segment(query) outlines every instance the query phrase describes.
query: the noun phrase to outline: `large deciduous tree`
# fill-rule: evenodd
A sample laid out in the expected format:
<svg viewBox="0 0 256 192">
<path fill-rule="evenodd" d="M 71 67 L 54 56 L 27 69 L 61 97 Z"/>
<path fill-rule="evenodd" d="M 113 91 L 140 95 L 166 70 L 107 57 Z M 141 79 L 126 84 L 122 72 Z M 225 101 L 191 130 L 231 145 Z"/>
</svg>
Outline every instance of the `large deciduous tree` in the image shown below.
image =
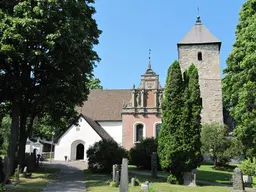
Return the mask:
<svg viewBox="0 0 256 192">
<path fill-rule="evenodd" d="M 93 0 L 63 1 L 56 1 L 48 0 L 42 1 L 24 0 L 17 3 L 11 11 L 0 10 L 0 55 L 1 59 L 0 72 L 0 81 L 1 85 L 0 90 L 0 102 L 10 102 L 11 106 L 11 115 L 12 119 L 11 132 L 8 154 L 10 161 L 10 170 L 13 171 L 13 166 L 18 138 L 19 140 L 19 158 L 24 159 L 24 155 L 26 139 L 32 132 L 34 117 L 39 116 L 50 115 L 53 120 L 57 120 L 73 111 L 76 105 L 80 105 L 86 99 L 89 92 L 88 82 L 96 62 L 100 59 L 97 54 L 93 49 L 94 45 L 98 44 L 98 38 L 100 33 L 95 20 L 91 17 L 95 12 L 94 8 L 90 3 L 94 2 Z"/>
<path fill-rule="evenodd" d="M 183 180 L 183 173 L 196 168 L 200 165 L 202 159 L 200 149 L 201 145 L 200 138 L 201 125 L 200 119 L 201 105 L 200 90 L 198 80 L 198 72 L 195 66 L 191 65 L 189 69 L 184 74 L 184 80 L 183 80 L 179 63 L 176 61 L 169 67 L 162 106 L 162 121 L 163 121 L 158 140 L 158 153 L 161 165 L 163 169 L 170 170 L 173 175 L 177 178 L 181 184 Z"/>
<path fill-rule="evenodd" d="M 235 122 L 236 127 L 234 132 L 238 139 L 243 143 L 245 152 L 247 157 L 254 157 L 256 154 L 256 147 L 255 149 L 256 142 L 255 138 L 256 134 L 256 62 L 256 0 L 249 0 L 245 2 L 240 12 L 240 16 L 239 21 L 236 32 L 236 40 L 233 45 L 233 49 L 227 60 L 227 67 L 224 71 L 225 75 L 226 74 L 223 80 L 223 96 L 226 109 L 228 109 Z"/>
</svg>

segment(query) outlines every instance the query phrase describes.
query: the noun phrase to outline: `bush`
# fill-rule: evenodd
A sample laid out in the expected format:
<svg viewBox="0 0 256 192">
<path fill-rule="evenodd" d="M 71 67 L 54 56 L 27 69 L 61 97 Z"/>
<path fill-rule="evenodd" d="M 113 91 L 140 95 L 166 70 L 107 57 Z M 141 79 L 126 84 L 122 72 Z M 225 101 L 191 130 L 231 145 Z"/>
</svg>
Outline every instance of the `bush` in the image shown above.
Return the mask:
<svg viewBox="0 0 256 192">
<path fill-rule="evenodd" d="M 147 169 L 151 169 L 151 157 L 152 153 L 157 151 L 157 141 L 153 138 L 147 138 L 143 140 L 141 140 L 141 142 L 136 144 L 133 148 L 131 148 L 129 152 L 129 156 L 130 164 L 134 165 L 140 168 Z M 158 162 L 158 166 L 160 169 L 160 165 Z"/>
<path fill-rule="evenodd" d="M 242 161 L 240 165 L 237 166 L 242 170 L 242 171 L 244 175 L 255 176 L 256 176 L 256 158 L 253 158 L 253 160 L 249 159 Z"/>
<path fill-rule="evenodd" d="M 118 187 L 119 186 L 117 182 L 113 181 L 110 182 L 110 187 Z"/>
<path fill-rule="evenodd" d="M 127 153 L 125 149 L 120 146 L 113 140 L 102 140 L 98 142 L 97 142 L 87 150 L 88 165 L 88 169 L 89 169 L 93 172 L 99 172 L 110 173 L 112 170 L 112 166 L 115 164 L 121 164 L 122 162 L 122 158 L 127 158 Z"/>
<path fill-rule="evenodd" d="M 178 182 L 175 176 L 171 174 L 170 174 L 167 179 L 167 182 L 171 184 L 178 184 Z"/>
</svg>

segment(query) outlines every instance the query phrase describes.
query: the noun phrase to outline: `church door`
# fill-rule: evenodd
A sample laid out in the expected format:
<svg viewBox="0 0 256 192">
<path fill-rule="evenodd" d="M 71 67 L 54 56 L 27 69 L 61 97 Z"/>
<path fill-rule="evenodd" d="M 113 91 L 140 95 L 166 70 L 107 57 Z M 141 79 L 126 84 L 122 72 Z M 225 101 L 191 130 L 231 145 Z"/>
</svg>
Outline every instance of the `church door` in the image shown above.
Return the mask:
<svg viewBox="0 0 256 192">
<path fill-rule="evenodd" d="M 80 144 L 77 145 L 76 154 L 76 160 L 83 160 L 84 158 L 84 145 L 80 143 Z"/>
</svg>

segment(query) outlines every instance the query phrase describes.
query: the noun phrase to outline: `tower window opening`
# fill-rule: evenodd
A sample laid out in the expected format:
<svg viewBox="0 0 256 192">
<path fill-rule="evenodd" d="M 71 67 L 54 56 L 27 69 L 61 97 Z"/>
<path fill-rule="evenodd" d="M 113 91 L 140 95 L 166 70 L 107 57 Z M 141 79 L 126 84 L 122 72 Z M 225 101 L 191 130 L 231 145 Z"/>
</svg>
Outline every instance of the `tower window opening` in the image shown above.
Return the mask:
<svg viewBox="0 0 256 192">
<path fill-rule="evenodd" d="M 202 61 L 202 52 L 198 52 L 198 61 Z"/>
</svg>

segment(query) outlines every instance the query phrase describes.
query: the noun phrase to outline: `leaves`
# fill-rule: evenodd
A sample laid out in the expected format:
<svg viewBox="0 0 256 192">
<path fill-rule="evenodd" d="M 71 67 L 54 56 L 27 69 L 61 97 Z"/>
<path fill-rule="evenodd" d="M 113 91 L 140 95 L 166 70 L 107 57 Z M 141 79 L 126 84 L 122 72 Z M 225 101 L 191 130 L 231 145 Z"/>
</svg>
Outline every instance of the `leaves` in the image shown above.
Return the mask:
<svg viewBox="0 0 256 192">
<path fill-rule="evenodd" d="M 162 168 L 169 170 L 176 176 L 180 182 L 184 172 L 189 171 L 198 167 L 202 159 L 200 149 L 201 145 L 200 141 L 201 121 L 200 115 L 202 106 L 201 102 L 198 78 L 198 72 L 195 66 L 191 65 L 182 78 L 179 62 L 175 61 L 169 68 L 167 78 L 164 95 L 164 98 L 162 106 L 162 119 L 163 123 L 160 132 L 158 140 L 158 153 Z"/>
<path fill-rule="evenodd" d="M 235 122 L 236 126 L 234 133 L 238 138 L 245 146 L 247 151 L 246 156 L 252 157 L 256 155 L 255 145 L 256 141 L 252 138 L 255 138 L 256 134 L 256 123 L 255 119 L 256 115 L 256 96 L 255 92 L 256 84 L 256 18 L 256 0 L 248 0 L 243 6 L 240 12 L 239 22 L 237 26 L 236 35 L 236 40 L 233 46 L 233 49 L 227 60 L 227 67 L 224 71 L 226 75 L 223 80 L 223 96 L 225 107 L 229 111 Z"/>
</svg>

